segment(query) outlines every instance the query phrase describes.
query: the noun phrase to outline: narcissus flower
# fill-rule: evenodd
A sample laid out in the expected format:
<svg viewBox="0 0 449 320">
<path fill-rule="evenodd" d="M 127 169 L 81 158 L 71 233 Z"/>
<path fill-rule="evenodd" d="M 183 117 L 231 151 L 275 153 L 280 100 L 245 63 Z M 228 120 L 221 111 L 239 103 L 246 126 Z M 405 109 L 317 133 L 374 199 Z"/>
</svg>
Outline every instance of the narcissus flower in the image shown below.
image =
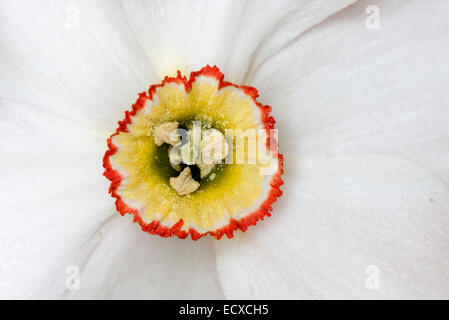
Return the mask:
<svg viewBox="0 0 449 320">
<path fill-rule="evenodd" d="M 0 0 L 0 67 L 1 175 L 0 298 L 274 298 L 449 298 L 449 93 L 448 0 L 433 0 L 431 11 L 424 0 L 213 1 Z M 226 164 L 234 146 L 226 137 L 226 129 L 258 128 L 279 143 L 279 156 L 266 143 L 256 144 L 276 165 L 269 175 L 259 175 L 266 163 Z M 246 159 L 254 159 L 249 147 L 242 152 Z M 271 216 L 244 231 L 249 226 L 270 212 Z M 270 134 L 275 118 L 278 137 Z M 198 162 L 204 155 L 213 162 Z"/>
<path fill-rule="evenodd" d="M 277 151 L 277 142 L 274 135 L 274 119 L 269 114 L 271 107 L 263 105 L 257 101 L 258 91 L 252 87 L 234 85 L 223 80 L 223 75 L 217 67 L 206 66 L 197 72 L 192 72 L 189 81 L 178 72 L 177 77 L 166 77 L 161 84 L 151 86 L 147 93 L 141 93 L 131 112 L 126 112 L 126 116 L 108 142 L 109 149 L 104 158 L 105 176 L 111 180 L 110 192 L 116 199 L 117 210 L 122 214 L 131 213 L 144 231 L 165 237 L 174 236 L 185 239 L 189 234 L 194 241 L 207 234 L 219 239 L 225 234 L 232 239 L 234 230 L 244 230 L 266 216 L 270 216 L 271 206 L 281 194 L 283 157 Z M 198 132 L 198 147 L 194 146 L 192 134 L 183 144 L 177 131 L 181 123 L 186 128 L 193 127 L 188 131 Z M 179 163 L 173 163 L 171 154 L 179 155 Z M 217 149 L 213 144 L 214 132 L 218 140 Z M 191 168 L 197 168 L 198 176 L 194 178 Z M 169 149 L 177 146 L 180 151 L 176 154 Z M 212 160 L 216 148 L 220 156 Z M 259 153 L 269 159 L 259 159 Z M 266 149 L 268 156 L 258 149 Z M 182 157 L 186 150 L 188 159 Z"/>
</svg>

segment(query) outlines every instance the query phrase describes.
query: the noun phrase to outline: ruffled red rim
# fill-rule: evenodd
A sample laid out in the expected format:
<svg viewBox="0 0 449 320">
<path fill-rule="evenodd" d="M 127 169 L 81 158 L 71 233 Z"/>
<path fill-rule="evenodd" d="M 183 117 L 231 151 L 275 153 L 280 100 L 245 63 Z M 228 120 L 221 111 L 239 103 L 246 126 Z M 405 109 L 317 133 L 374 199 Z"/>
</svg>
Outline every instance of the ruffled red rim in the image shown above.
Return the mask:
<svg viewBox="0 0 449 320">
<path fill-rule="evenodd" d="M 218 89 L 230 86 L 241 89 L 247 95 L 252 98 L 253 102 L 257 105 L 261 112 L 261 119 L 267 134 L 267 147 L 271 150 L 277 150 L 277 141 L 271 135 L 271 129 L 274 129 L 275 122 L 274 118 L 270 115 L 271 106 L 264 105 L 257 101 L 258 93 L 257 89 L 247 86 L 239 86 L 223 80 L 224 76 L 216 66 L 210 67 L 208 64 L 199 71 L 191 73 L 189 80 L 178 71 L 176 77 L 167 77 L 159 84 L 150 86 L 148 92 L 139 93 L 139 97 L 132 107 L 132 111 L 126 111 L 124 120 L 118 122 L 118 127 L 115 133 L 110 136 L 107 141 L 108 148 L 103 159 L 103 166 L 105 169 L 104 176 L 111 181 L 109 192 L 116 199 L 115 204 L 118 211 L 122 216 L 129 213 L 134 215 L 134 221 L 140 225 L 143 231 L 163 237 L 175 236 L 179 238 L 184 239 L 190 235 L 192 240 L 197 240 L 209 234 L 217 239 L 221 239 L 224 234 L 231 239 L 235 230 L 240 230 L 244 232 L 252 225 L 256 225 L 258 221 L 266 216 L 271 217 L 272 205 L 282 194 L 280 187 L 284 184 L 282 179 L 283 169 L 283 155 L 276 153 L 278 160 L 278 169 L 271 179 L 270 186 L 270 190 L 267 197 L 255 211 L 238 220 L 231 218 L 229 224 L 217 230 L 200 233 L 191 227 L 188 232 L 181 230 L 184 223 L 181 218 L 173 227 L 162 226 L 160 221 L 155 220 L 149 223 L 144 222 L 138 210 L 132 208 L 125 203 L 117 193 L 117 190 L 123 179 L 119 172 L 112 168 L 109 158 L 117 152 L 118 147 L 112 143 L 112 137 L 122 132 L 129 132 L 128 125 L 132 123 L 132 119 L 138 111 L 144 108 L 146 100 L 152 100 L 155 93 L 158 88 L 170 83 L 174 83 L 184 85 L 187 94 L 190 92 L 191 88 L 197 77 L 202 76 L 215 78 L 219 82 Z"/>
</svg>

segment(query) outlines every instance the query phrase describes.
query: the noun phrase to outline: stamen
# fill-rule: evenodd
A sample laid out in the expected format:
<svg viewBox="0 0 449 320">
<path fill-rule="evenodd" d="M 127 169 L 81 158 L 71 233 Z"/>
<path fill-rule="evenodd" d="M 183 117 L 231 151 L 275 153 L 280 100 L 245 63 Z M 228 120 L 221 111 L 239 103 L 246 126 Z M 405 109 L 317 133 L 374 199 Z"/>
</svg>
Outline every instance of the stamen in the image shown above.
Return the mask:
<svg viewBox="0 0 449 320">
<path fill-rule="evenodd" d="M 169 161 L 172 167 L 177 171 L 181 171 L 182 167 L 181 165 L 182 161 L 182 156 L 181 158 L 180 152 L 178 146 L 170 146 L 168 150 L 169 157 Z"/>
<path fill-rule="evenodd" d="M 171 145 L 168 151 L 169 161 L 172 167 L 177 171 L 181 171 L 183 164 L 189 166 L 196 165 L 200 170 L 200 179 L 205 178 L 214 169 L 215 165 L 221 162 L 227 155 L 229 151 L 229 147 L 223 134 L 218 130 L 213 128 L 207 129 L 201 133 L 201 123 L 196 121 L 192 124 L 188 124 L 187 127 L 190 128 L 185 136 L 186 141 L 180 141 L 175 145 Z M 180 137 L 176 133 L 178 126 L 178 122 L 167 122 L 158 126 L 155 131 L 155 141 L 158 146 L 162 145 L 161 141 L 166 142 L 168 136 L 172 138 L 168 143 L 173 143 L 173 137 Z M 201 139 L 198 144 L 199 148 L 195 145 L 193 136 L 197 134 Z M 177 188 L 173 187 L 180 194 L 187 194 L 177 190 L 185 190 L 177 184 Z M 171 133 L 169 130 L 173 130 Z"/>
<path fill-rule="evenodd" d="M 215 129 L 209 129 L 204 131 L 202 135 L 201 146 L 201 164 L 214 164 L 224 159 L 227 155 L 229 151 L 229 147 L 223 135 L 219 130 Z"/>
<path fill-rule="evenodd" d="M 192 178 L 191 173 L 190 167 L 186 167 L 177 178 L 171 177 L 170 180 L 170 185 L 181 195 L 186 195 L 192 193 L 199 188 L 200 184 Z"/>
<path fill-rule="evenodd" d="M 156 145 L 160 146 L 164 143 L 167 143 L 173 145 L 177 144 L 179 141 L 179 136 L 175 136 L 176 138 L 177 139 L 173 139 L 174 137 L 173 138 L 172 132 L 176 130 L 178 127 L 178 122 L 174 121 L 176 122 L 167 122 L 160 125 L 155 128 L 154 139 Z"/>
<path fill-rule="evenodd" d="M 159 84 L 152 85 L 147 92 L 141 93 L 130 111 L 125 111 L 125 118 L 120 122 L 117 130 L 108 140 L 108 147 L 103 162 L 106 177 L 111 181 L 110 192 L 116 200 L 116 208 L 123 215 L 130 212 L 143 231 L 165 237 L 174 236 L 185 238 L 190 236 L 194 241 L 208 234 L 218 239 L 225 235 L 231 239 L 236 228 L 245 232 L 250 225 L 255 225 L 258 220 L 270 215 L 272 205 L 281 194 L 283 158 L 277 151 L 277 141 L 271 132 L 276 121 L 269 114 L 272 107 L 263 105 L 257 101 L 258 93 L 255 88 L 237 85 L 224 81 L 224 76 L 217 67 L 206 66 L 197 72 L 192 72 L 189 80 L 179 72 L 176 78 L 167 77 Z M 248 130 L 258 130 L 267 133 L 260 140 L 257 136 L 257 150 L 268 151 L 268 161 L 259 161 L 248 137 L 248 143 L 240 143 Z M 230 131 L 236 135 L 231 138 L 223 134 Z M 242 159 L 248 159 L 248 162 L 238 162 L 239 151 Z M 240 140 L 239 131 L 244 136 Z"/>
</svg>

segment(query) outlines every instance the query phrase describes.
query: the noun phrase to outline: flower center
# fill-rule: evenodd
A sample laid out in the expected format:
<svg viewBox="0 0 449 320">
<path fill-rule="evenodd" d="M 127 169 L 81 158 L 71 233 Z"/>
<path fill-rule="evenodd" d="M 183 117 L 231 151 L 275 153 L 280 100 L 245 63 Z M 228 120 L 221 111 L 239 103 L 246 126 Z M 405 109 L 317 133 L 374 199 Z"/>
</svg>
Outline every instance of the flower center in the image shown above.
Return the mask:
<svg viewBox="0 0 449 320">
<path fill-rule="evenodd" d="M 214 180 L 217 174 L 211 174 L 216 165 L 222 164 L 229 152 L 229 145 L 222 132 L 215 128 L 203 125 L 200 121 L 194 121 L 184 126 L 180 126 L 178 122 L 166 122 L 161 124 L 155 128 L 154 140 L 157 145 L 169 144 L 168 155 L 169 161 L 172 168 L 179 172 L 178 176 L 170 177 L 169 182 L 171 187 L 180 195 L 187 195 L 194 192 L 199 188 L 202 181 L 210 175 L 209 179 Z"/>
<path fill-rule="evenodd" d="M 142 92 L 130 111 L 125 111 L 125 117 L 108 140 L 108 147 L 103 160 L 105 175 L 111 182 L 109 193 L 116 199 L 117 210 L 122 214 L 131 213 L 144 231 L 165 237 L 172 236 L 183 238 L 189 236 L 195 240 L 209 234 L 219 239 L 225 234 L 230 238 L 236 229 L 244 230 L 270 214 L 271 205 L 281 194 L 282 157 L 270 145 L 278 146 L 271 132 L 276 121 L 269 114 L 271 107 L 262 105 L 256 98 L 258 94 L 255 88 L 237 85 L 224 81 L 224 76 L 217 67 L 206 66 L 200 70 L 191 73 L 189 80 L 179 72 L 176 78 L 167 77 L 159 84 L 152 85 L 147 92 Z M 267 153 L 268 157 L 260 159 L 257 155 Z"/>
</svg>

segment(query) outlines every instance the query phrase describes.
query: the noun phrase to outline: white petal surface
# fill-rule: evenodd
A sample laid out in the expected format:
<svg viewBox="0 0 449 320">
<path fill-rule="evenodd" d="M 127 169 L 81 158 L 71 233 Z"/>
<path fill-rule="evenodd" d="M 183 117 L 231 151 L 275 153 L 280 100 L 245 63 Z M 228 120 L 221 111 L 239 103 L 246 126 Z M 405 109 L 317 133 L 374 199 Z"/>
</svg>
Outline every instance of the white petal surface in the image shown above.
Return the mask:
<svg viewBox="0 0 449 320">
<path fill-rule="evenodd" d="M 158 1 L 126 0 L 122 4 L 130 25 L 150 60 L 160 75 L 173 74 L 179 69 L 184 72 L 194 71 L 208 64 L 219 66 L 228 81 L 240 83 L 249 69 L 256 68 L 261 62 L 287 43 L 312 26 L 356 0 L 329 0 L 310 1 L 306 0 L 268 1 L 207 1 L 182 1 L 162 0 Z"/>
<path fill-rule="evenodd" d="M 62 118 L 40 108 L 11 102 L 2 99 L 0 103 L 0 117 L 2 122 L 3 136 L 0 152 L 2 156 L 0 162 L 0 171 L 2 178 L 0 182 L 0 240 L 0 298 L 59 298 L 65 290 L 65 270 L 74 257 L 84 259 L 89 251 L 77 250 L 104 221 L 115 212 L 113 203 L 107 193 L 108 183 L 102 176 L 101 158 L 104 151 L 104 138 L 66 119 Z"/>
<path fill-rule="evenodd" d="M 276 207 L 272 218 L 245 233 L 238 233 L 236 239 L 216 241 L 219 276 L 227 298 L 270 298 L 274 299 L 311 298 L 449 298 L 449 188 L 425 170 L 410 162 L 399 158 L 376 155 L 354 155 L 303 155 L 290 164 L 284 175 L 287 191 Z"/>
<path fill-rule="evenodd" d="M 449 112 L 448 103 L 449 48 L 447 41 L 448 20 L 445 14 L 449 8 L 447 1 L 432 1 L 432 12 L 423 1 L 363 1 L 344 10 L 303 34 L 261 65 L 248 79 L 261 93 L 261 101 L 271 105 L 278 125 L 281 150 L 285 155 L 284 195 L 275 206 L 272 219 L 232 241 L 217 242 L 218 267 L 226 297 L 234 298 L 449 298 L 449 240 L 448 236 L 449 184 Z M 380 29 L 366 29 L 366 6 L 375 4 L 380 10 Z M 372 279 L 379 271 L 379 289 L 373 288 Z"/>
<path fill-rule="evenodd" d="M 447 32 L 449 25 L 446 13 L 449 9 L 449 3 L 445 0 L 432 2 L 433 10 L 429 11 L 426 3 L 419 1 L 363 1 L 339 13 L 307 32 L 263 65 L 249 82 L 261 91 L 261 101 L 273 106 L 273 113 L 281 128 L 279 134 L 282 148 L 299 152 L 382 152 L 401 155 L 425 164 L 449 184 L 449 102 L 449 73 Z M 365 9 L 370 5 L 376 5 L 380 11 L 380 29 L 366 29 L 365 20 L 373 14 L 365 14 Z"/>
<path fill-rule="evenodd" d="M 97 246 L 82 269 L 80 276 L 80 289 L 66 292 L 69 298 L 98 299 L 223 299 L 223 293 L 220 287 L 216 270 L 213 243 L 208 239 L 202 239 L 197 242 L 180 240 L 172 238 L 166 239 L 156 236 L 150 236 L 142 232 L 137 224 L 132 224 L 131 214 L 124 217 L 116 216 L 101 228 L 91 241 L 97 242 Z"/>
<path fill-rule="evenodd" d="M 45 0 L 41 2 L 21 0 L 17 1 L 1 1 L 0 6 L 0 90 L 0 96 L 42 108 L 71 120 L 109 134 L 123 114 L 137 98 L 137 93 L 145 91 L 152 82 L 161 81 L 154 74 L 145 56 L 131 34 L 118 4 L 114 1 L 65 1 Z"/>
</svg>

